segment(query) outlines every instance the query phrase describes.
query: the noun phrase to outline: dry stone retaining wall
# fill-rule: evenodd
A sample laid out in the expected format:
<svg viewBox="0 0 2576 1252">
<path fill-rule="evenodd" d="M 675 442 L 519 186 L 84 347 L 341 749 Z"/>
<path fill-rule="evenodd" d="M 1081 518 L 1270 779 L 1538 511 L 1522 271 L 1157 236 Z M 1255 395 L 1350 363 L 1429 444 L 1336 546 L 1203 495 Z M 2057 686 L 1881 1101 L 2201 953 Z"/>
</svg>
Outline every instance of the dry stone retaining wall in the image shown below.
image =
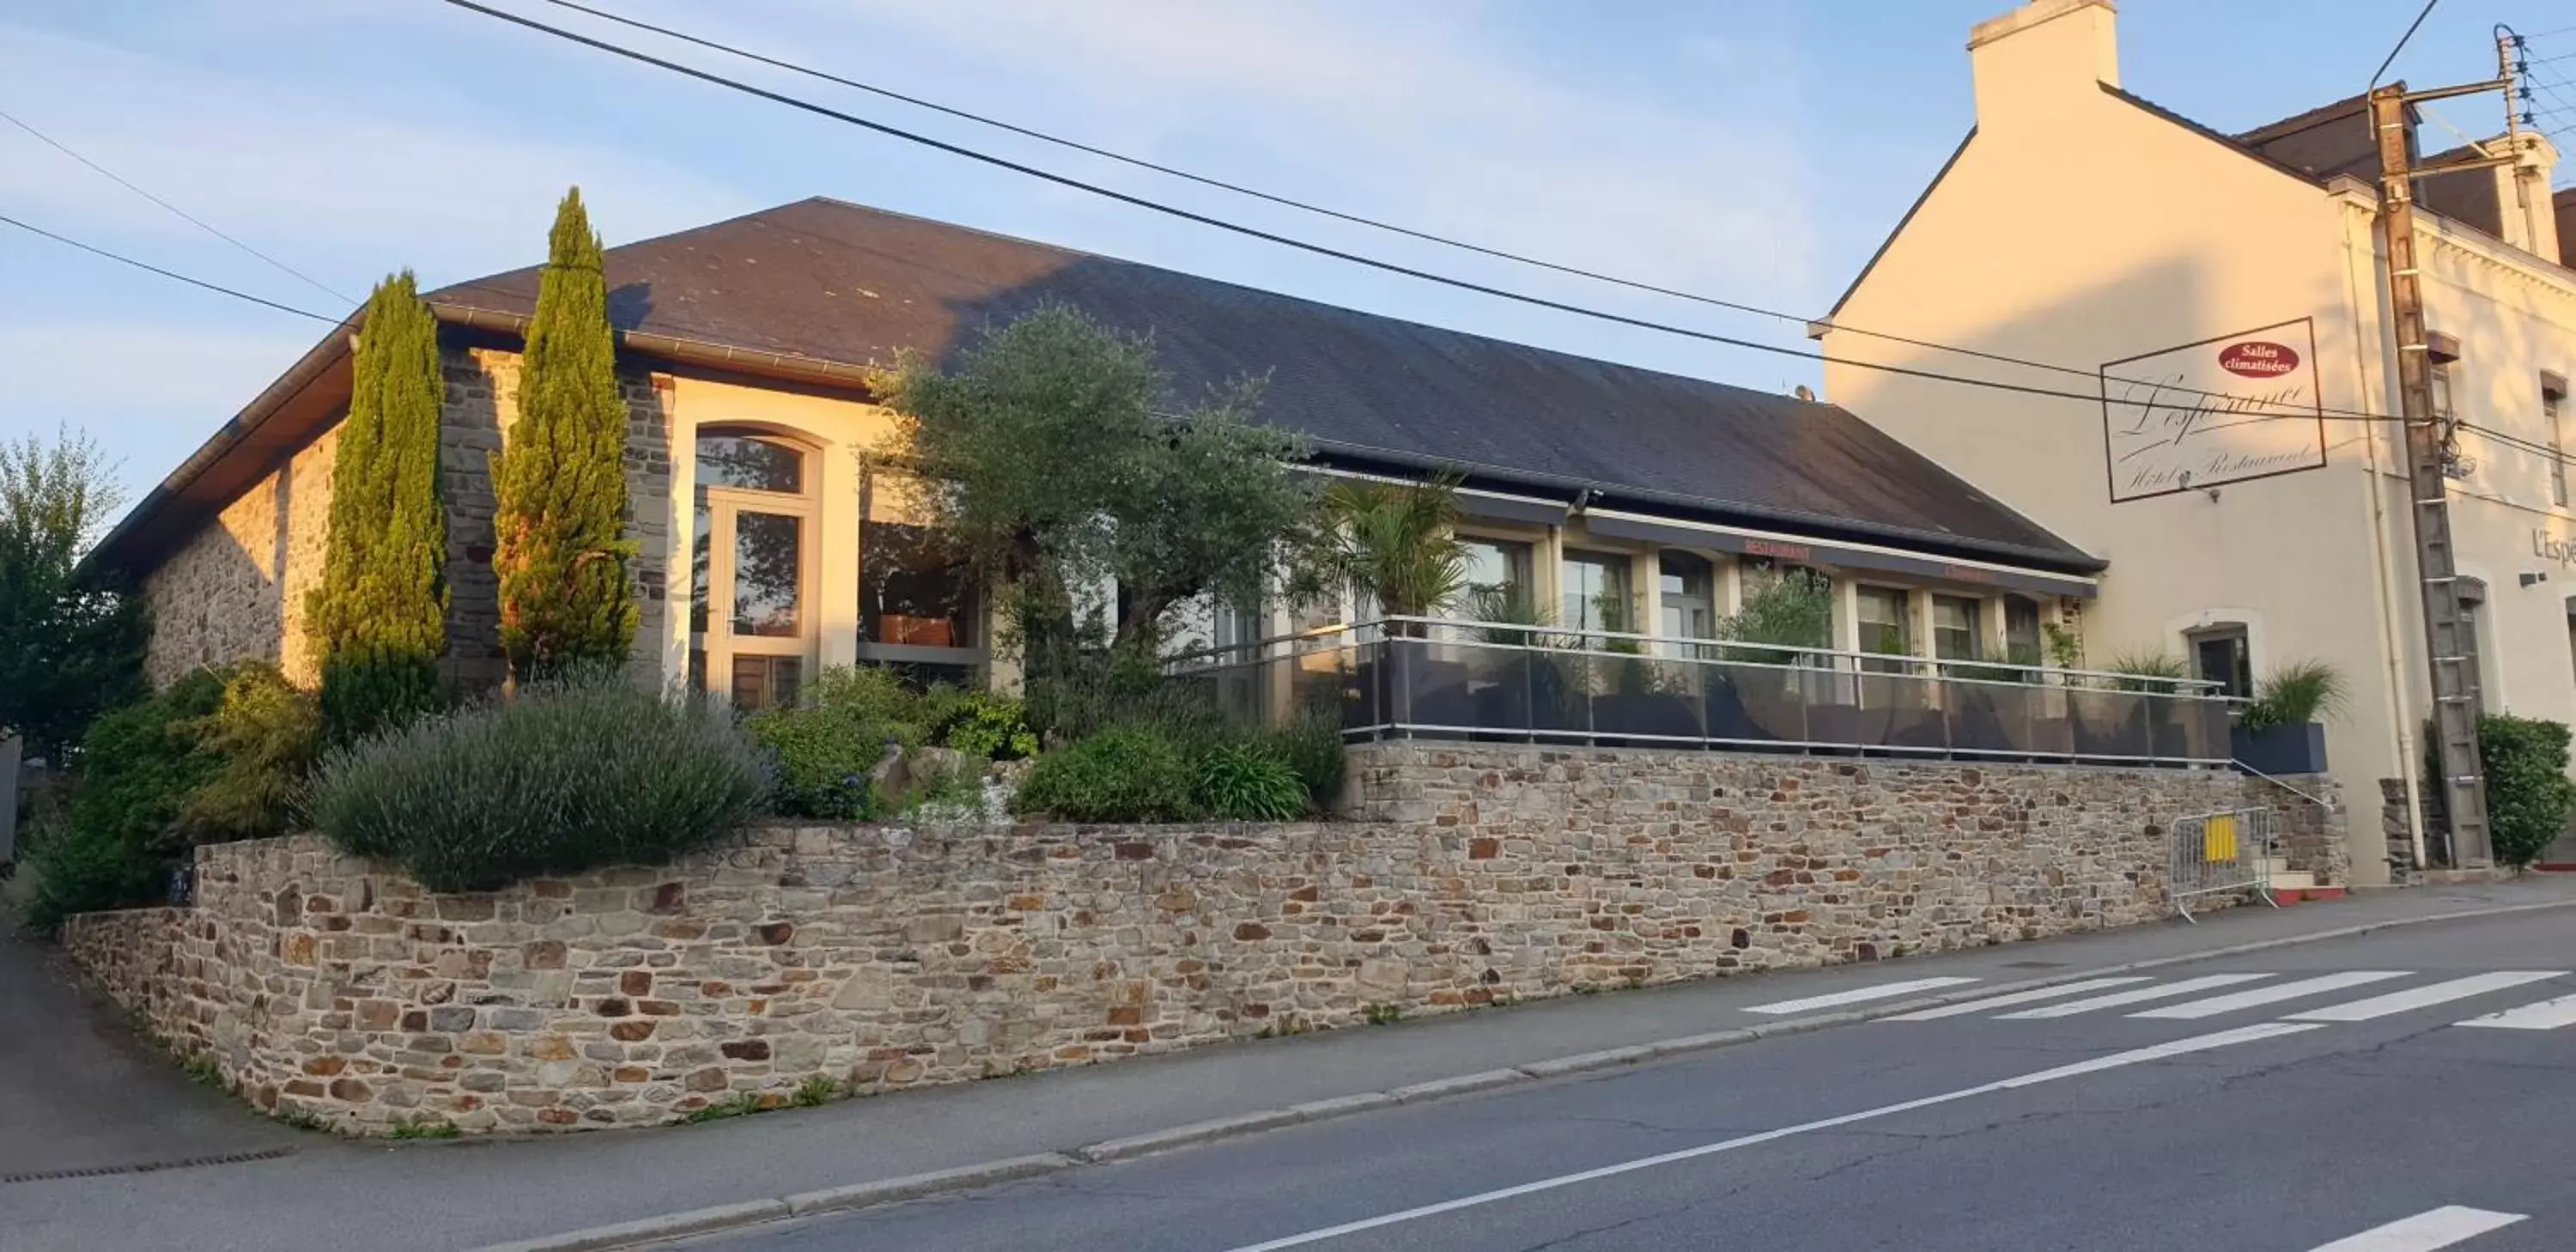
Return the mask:
<svg viewBox="0 0 2576 1252">
<path fill-rule="evenodd" d="M 1887 762 L 1647 751 L 1391 745 L 1355 750 L 1356 820 L 1292 825 L 930 830 L 769 826 L 669 867 L 611 869 L 480 894 L 439 895 L 308 835 L 201 849 L 195 906 L 75 917 L 66 941 L 96 978 L 179 1049 L 207 1057 L 260 1107 L 316 1113 L 357 1132 L 422 1118 L 473 1130 L 658 1124 L 727 1098 L 777 1103 L 817 1077 L 869 1092 L 1165 1051 L 1254 1034 L 1357 1024 L 1377 1005 L 1415 1013 L 1753 969 L 1865 960 L 2144 921 L 2165 915 L 2163 822 L 2239 801 L 2233 774 Z"/>
</svg>

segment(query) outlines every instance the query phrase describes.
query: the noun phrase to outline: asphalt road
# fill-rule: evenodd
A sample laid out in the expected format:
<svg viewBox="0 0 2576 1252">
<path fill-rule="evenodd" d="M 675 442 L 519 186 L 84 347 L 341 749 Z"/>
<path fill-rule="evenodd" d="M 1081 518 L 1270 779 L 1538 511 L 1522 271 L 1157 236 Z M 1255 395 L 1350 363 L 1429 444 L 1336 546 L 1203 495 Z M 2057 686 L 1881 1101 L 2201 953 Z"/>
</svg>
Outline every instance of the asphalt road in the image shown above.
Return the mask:
<svg viewBox="0 0 2576 1252">
<path fill-rule="evenodd" d="M 690 1241 L 697 1252 L 1117 1249 L 1123 1252 L 1319 1252 L 1723 1249 L 2086 1250 L 2191 1248 L 2199 1252 L 2516 1252 L 2576 1245 L 2576 915 L 2558 911 L 2385 933 L 2194 966 L 1922 1020 L 1886 1020 L 1771 1040 L 1670 1062 L 1331 1121 L 959 1195 Z M 1831 1006 L 1791 1007 L 1744 1020 L 1784 1020 Z M 2501 1024 L 2459 1024 L 2510 1011 Z"/>
</svg>

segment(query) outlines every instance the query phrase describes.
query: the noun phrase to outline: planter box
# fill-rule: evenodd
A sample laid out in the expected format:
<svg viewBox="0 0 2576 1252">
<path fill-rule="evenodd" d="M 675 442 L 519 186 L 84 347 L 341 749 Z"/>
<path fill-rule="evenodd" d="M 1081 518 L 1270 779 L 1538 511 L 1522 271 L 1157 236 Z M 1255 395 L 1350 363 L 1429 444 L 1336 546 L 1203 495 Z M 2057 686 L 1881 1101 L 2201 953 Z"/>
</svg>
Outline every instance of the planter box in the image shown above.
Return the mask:
<svg viewBox="0 0 2576 1252">
<path fill-rule="evenodd" d="M 2247 771 L 2276 776 L 2324 773 L 2328 770 L 2324 726 L 2313 722 L 2300 725 L 2275 727 L 2251 734 L 2239 726 L 2230 730 L 2231 754 L 2239 766 Z"/>
</svg>

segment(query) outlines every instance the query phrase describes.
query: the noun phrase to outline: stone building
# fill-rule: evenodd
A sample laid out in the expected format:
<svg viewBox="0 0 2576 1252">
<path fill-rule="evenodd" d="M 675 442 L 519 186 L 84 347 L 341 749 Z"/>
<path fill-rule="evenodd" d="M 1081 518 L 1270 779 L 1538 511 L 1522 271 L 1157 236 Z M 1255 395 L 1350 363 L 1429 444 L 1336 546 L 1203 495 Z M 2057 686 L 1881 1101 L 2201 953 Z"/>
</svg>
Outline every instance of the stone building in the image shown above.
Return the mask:
<svg viewBox="0 0 2576 1252">
<path fill-rule="evenodd" d="M 1541 350 L 816 198 L 606 252 L 609 303 L 631 422 L 627 459 L 642 622 L 633 665 L 645 681 L 683 678 L 750 706 L 787 698 L 817 667 L 867 662 L 905 666 L 922 678 L 989 678 L 992 632 L 978 587 L 916 524 L 902 482 L 874 456 L 892 427 L 869 382 L 902 349 L 946 357 L 984 328 L 1052 301 L 1151 335 L 1178 391 L 1266 377 L 1258 418 L 1307 436 L 1320 474 L 1402 476 L 1461 471 L 1478 579 L 1562 610 L 1562 625 L 1611 629 L 1599 606 L 1624 601 L 1631 623 L 1680 640 L 1706 636 L 1737 603 L 1744 569 L 1794 562 L 1831 579 L 1835 648 L 1954 661 L 2035 661 L 2043 625 L 2077 620 L 2104 563 L 1839 407 Z M 351 326 L 329 333 L 123 520 L 94 559 L 140 578 L 158 616 L 149 662 L 156 680 L 246 655 L 274 658 L 302 679 L 315 674 L 301 618 L 324 551 L 334 431 L 349 401 Z M 442 486 L 450 509 L 451 671 L 467 685 L 499 680 L 488 456 L 509 437 L 522 336 L 539 283 L 533 267 L 431 292 L 447 379 Z M 1203 612 L 1193 630 L 1220 644 L 1291 626 L 1286 605 Z"/>
</svg>

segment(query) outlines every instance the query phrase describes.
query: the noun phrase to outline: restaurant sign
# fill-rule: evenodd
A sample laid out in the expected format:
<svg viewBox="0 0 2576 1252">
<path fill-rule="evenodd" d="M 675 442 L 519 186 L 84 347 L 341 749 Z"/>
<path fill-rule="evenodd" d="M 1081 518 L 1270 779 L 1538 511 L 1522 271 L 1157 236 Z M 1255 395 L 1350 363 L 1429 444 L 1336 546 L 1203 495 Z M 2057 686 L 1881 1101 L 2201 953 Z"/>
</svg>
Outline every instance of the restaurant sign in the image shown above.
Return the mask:
<svg viewBox="0 0 2576 1252">
<path fill-rule="evenodd" d="M 2116 503 L 2322 467 L 2327 461 L 2311 319 L 2303 318 L 2106 363 L 2100 368 L 2110 495 Z"/>
</svg>

